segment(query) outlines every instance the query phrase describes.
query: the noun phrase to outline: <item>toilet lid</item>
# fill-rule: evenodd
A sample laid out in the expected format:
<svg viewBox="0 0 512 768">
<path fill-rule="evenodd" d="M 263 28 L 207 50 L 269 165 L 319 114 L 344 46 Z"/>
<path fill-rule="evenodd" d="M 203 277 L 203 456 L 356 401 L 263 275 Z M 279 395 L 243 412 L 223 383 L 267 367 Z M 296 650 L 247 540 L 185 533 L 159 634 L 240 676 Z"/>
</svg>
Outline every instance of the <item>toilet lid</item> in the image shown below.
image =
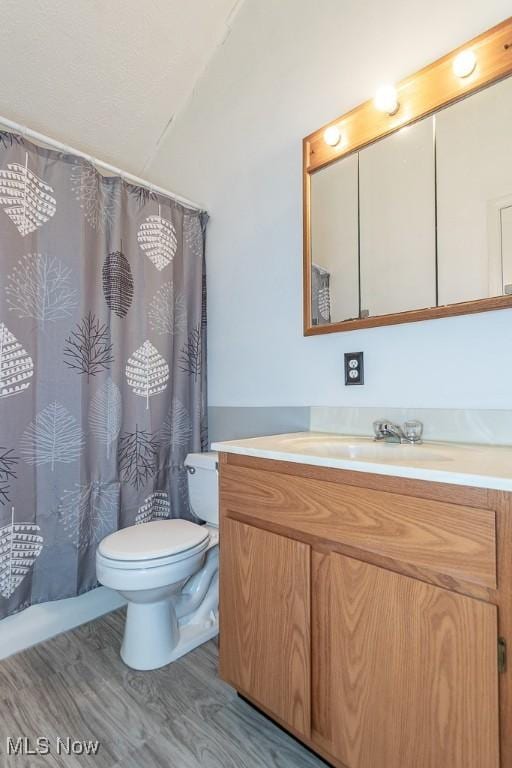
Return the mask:
<svg viewBox="0 0 512 768">
<path fill-rule="evenodd" d="M 188 550 L 195 547 L 205 541 L 209 535 L 208 530 L 203 526 L 184 520 L 174 519 L 170 520 L 160 520 L 132 526 L 122 529 L 111 534 L 101 541 L 98 549 L 103 556 L 113 559 L 126 561 L 137 560 L 149 560 L 174 555 Z"/>
</svg>

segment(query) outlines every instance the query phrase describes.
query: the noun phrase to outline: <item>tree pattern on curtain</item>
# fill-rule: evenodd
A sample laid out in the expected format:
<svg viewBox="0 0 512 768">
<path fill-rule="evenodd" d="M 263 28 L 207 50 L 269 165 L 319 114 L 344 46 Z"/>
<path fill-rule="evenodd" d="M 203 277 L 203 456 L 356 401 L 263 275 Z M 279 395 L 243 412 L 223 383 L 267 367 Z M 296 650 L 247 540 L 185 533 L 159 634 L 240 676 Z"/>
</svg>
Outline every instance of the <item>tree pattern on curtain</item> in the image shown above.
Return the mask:
<svg viewBox="0 0 512 768">
<path fill-rule="evenodd" d="M 80 594 L 96 586 L 95 555 L 99 540 L 116 529 L 168 517 L 192 519 L 184 460 L 188 452 L 207 449 L 206 392 L 206 303 L 204 245 L 207 216 L 152 191 L 123 182 L 119 177 L 103 177 L 91 163 L 77 157 L 40 147 L 13 133 L 0 133 L 0 618 L 32 604 Z"/>
</svg>

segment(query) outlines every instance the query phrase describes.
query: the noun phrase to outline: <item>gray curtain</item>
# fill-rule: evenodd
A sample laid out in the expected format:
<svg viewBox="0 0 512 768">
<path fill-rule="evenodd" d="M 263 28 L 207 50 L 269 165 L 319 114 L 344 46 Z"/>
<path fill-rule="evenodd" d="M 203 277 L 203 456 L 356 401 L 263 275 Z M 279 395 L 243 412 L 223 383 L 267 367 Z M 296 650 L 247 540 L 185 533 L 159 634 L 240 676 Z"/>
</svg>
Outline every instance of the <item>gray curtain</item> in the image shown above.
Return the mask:
<svg viewBox="0 0 512 768">
<path fill-rule="evenodd" d="M 11 133 L 0 133 L 0 618 L 35 603 L 72 596 L 96 586 L 95 553 L 99 541 L 113 530 L 159 517 L 194 518 L 189 507 L 184 459 L 188 452 L 206 448 L 206 300 L 204 254 L 206 215 L 115 177 L 103 177 L 85 160 L 39 147 Z"/>
</svg>

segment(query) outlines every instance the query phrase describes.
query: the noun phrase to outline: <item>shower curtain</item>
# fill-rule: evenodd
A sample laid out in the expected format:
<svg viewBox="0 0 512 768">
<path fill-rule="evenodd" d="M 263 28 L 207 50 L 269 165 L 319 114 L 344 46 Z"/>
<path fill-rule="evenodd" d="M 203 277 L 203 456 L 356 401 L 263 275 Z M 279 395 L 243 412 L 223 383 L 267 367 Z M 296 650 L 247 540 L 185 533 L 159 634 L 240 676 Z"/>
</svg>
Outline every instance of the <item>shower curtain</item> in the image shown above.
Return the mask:
<svg viewBox="0 0 512 768">
<path fill-rule="evenodd" d="M 330 273 L 324 268 L 313 263 L 312 268 L 312 317 L 313 325 L 319 325 L 331 322 L 330 282 Z"/>
<path fill-rule="evenodd" d="M 189 506 L 184 458 L 188 452 L 206 448 L 206 299 L 204 249 L 206 214 L 116 177 L 104 177 L 85 159 L 40 147 L 15 134 L 2 132 L 0 136 L 0 618 L 36 603 L 80 594 L 96 586 L 95 553 L 99 540 L 116 529 L 166 517 L 194 518 Z"/>
</svg>

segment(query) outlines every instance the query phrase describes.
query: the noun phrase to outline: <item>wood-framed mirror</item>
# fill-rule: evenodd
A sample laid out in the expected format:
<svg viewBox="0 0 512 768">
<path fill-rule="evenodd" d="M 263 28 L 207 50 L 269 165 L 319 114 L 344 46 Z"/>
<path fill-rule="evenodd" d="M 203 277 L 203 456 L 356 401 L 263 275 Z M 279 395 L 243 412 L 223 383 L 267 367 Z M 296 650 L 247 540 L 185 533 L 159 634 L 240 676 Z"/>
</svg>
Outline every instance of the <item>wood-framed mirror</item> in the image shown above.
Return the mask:
<svg viewBox="0 0 512 768">
<path fill-rule="evenodd" d="M 304 335 L 312 335 L 444 317 L 512 307 L 512 17 L 401 82 L 380 92 L 376 100 L 368 101 L 303 139 L 304 259 Z"/>
</svg>

